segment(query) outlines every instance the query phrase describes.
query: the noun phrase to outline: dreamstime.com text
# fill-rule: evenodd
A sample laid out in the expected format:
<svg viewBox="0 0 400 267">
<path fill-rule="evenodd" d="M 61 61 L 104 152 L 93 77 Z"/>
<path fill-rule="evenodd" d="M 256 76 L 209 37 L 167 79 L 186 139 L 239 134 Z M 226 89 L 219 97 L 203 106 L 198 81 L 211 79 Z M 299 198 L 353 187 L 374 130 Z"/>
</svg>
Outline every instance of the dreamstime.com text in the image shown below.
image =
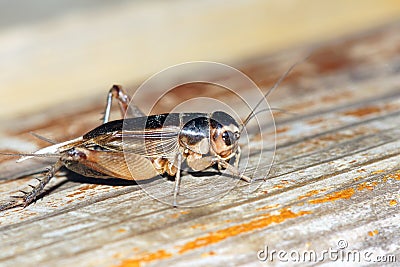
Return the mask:
<svg viewBox="0 0 400 267">
<path fill-rule="evenodd" d="M 395 255 L 378 255 L 370 251 L 365 251 L 351 250 L 347 249 L 348 245 L 347 240 L 339 240 L 337 243 L 337 248 L 331 248 L 319 251 L 311 250 L 292 250 L 288 251 L 284 250 L 277 250 L 271 249 L 267 246 L 257 252 L 257 257 L 259 261 L 266 262 L 319 262 L 328 261 L 339 262 L 337 261 L 346 262 L 360 262 L 393 263 L 398 261 Z"/>
</svg>

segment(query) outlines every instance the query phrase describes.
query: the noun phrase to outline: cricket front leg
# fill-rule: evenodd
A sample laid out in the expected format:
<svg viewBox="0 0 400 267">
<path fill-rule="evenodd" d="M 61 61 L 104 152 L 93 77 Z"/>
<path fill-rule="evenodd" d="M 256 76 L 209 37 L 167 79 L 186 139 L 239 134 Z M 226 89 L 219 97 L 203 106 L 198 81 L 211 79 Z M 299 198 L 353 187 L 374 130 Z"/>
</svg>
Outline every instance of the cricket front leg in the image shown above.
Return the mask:
<svg viewBox="0 0 400 267">
<path fill-rule="evenodd" d="M 129 104 L 131 100 L 131 98 L 120 85 L 113 85 L 109 92 L 107 96 L 107 102 L 106 107 L 104 112 L 103 123 L 103 124 L 108 122 L 110 117 L 111 110 L 113 99 L 117 100 L 119 105 L 122 118 L 124 118 L 126 114 L 129 117 L 133 117 L 131 118 L 145 116 L 145 114 L 136 106 L 132 104 Z"/>
<path fill-rule="evenodd" d="M 233 166 L 237 169 L 238 169 L 240 157 L 241 155 L 241 151 L 240 147 L 237 147 L 237 149 L 235 153 L 235 160 L 233 164 Z M 219 171 L 222 172 L 222 170 L 223 166 L 220 164 L 217 165 Z"/>
<path fill-rule="evenodd" d="M 223 167 L 232 174 L 239 177 L 243 180 L 249 183 L 253 182 L 251 178 L 244 175 L 245 174 L 240 174 L 240 173 L 237 167 L 234 166 L 229 164 L 229 163 L 223 160 L 219 160 L 221 161 L 218 161 L 218 166 L 219 164 L 222 168 Z"/>
<path fill-rule="evenodd" d="M 235 156 L 234 167 L 238 169 L 240 157 L 241 155 L 241 150 L 240 146 L 238 146 L 236 151 Z"/>
</svg>

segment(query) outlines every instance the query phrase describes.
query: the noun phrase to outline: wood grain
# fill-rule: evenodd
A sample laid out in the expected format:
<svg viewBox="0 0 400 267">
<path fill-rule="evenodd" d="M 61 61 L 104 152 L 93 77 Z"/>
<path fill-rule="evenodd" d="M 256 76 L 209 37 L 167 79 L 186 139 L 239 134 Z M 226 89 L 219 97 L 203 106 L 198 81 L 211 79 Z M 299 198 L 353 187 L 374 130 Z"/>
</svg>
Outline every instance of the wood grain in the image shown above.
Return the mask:
<svg viewBox="0 0 400 267">
<path fill-rule="evenodd" d="M 394 254 L 400 261 L 400 252 L 398 244 L 400 219 L 398 209 L 400 181 L 400 67 L 400 23 L 350 38 L 324 44 L 314 49 L 310 58 L 298 66 L 279 88 L 269 98 L 270 105 L 284 109 L 294 114 L 276 114 L 277 132 L 277 146 L 275 163 L 266 181 L 259 181 L 249 185 L 242 181 L 226 195 L 210 204 L 192 208 L 173 208 L 151 198 L 136 185 L 116 180 L 99 180 L 86 178 L 70 173 L 58 176 L 52 183 L 53 190 L 36 203 L 24 209 L 17 207 L 1 212 L 0 227 L 0 262 L 2 266 L 168 266 L 213 266 L 260 265 L 256 253 L 267 245 L 269 249 L 290 251 L 314 250 L 319 253 L 330 248 L 337 249 L 339 240 L 346 240 L 349 250 L 373 252 L 373 256 Z M 78 136 L 97 125 L 103 102 L 100 98 L 65 104 L 64 108 L 33 116 L 21 121 L 10 121 L 3 125 L 1 149 L 16 152 L 26 149 L 26 144 L 42 147 L 46 144 L 31 137 L 28 133 L 34 131 L 61 141 Z M 309 51 L 309 46 L 264 57 L 257 57 L 235 65 L 252 78 L 263 90 L 267 90 L 286 69 Z M 9 179 L 23 174 L 34 165 L 35 171 L 46 165 L 39 163 L 26 166 L 14 164 L 12 159 L 3 157 L 0 164 L 1 190 L 1 204 L 8 203 L 19 189 L 25 189 L 28 183 L 34 183 L 33 176 L 16 179 Z M 187 174 L 183 177 L 188 188 L 196 184 L 199 177 Z M 213 187 L 202 188 L 204 198 L 213 193 Z M 259 139 L 253 135 L 249 146 L 260 146 Z M 174 105 L 181 100 L 177 93 L 168 104 Z M 159 183 L 154 182 L 148 187 L 163 190 Z M 277 259 L 268 265 L 282 265 Z M 265 132 L 273 134 L 273 128 L 266 128 Z M 333 262 L 328 260 L 322 263 L 306 263 L 314 265 Z M 268 166 L 263 166 L 258 172 L 266 171 Z M 247 88 L 241 88 L 245 94 Z"/>
</svg>

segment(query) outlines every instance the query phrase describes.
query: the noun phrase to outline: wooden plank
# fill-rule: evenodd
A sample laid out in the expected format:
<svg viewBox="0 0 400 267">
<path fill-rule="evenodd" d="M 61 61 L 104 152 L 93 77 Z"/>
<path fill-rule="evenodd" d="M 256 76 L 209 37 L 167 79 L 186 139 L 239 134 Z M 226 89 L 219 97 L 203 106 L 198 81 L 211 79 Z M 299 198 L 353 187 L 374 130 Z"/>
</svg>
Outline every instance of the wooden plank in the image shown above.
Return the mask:
<svg viewBox="0 0 400 267">
<path fill-rule="evenodd" d="M 151 198 L 136 185 L 114 180 L 89 179 L 70 173 L 58 177 L 52 184 L 55 189 L 36 203 L 26 208 L 13 208 L 1 212 L 0 229 L 0 263 L 5 266 L 27 265 L 104 266 L 168 265 L 186 266 L 258 265 L 257 252 L 265 248 L 289 251 L 315 250 L 319 254 L 330 248 L 337 249 L 340 239 L 348 243 L 347 251 L 372 252 L 372 256 L 395 255 L 400 260 L 398 243 L 400 218 L 398 214 L 400 177 L 400 128 L 399 23 L 351 38 L 321 45 L 305 63 L 299 65 L 269 100 L 272 106 L 279 107 L 294 113 L 294 115 L 277 114 L 277 144 L 276 159 L 267 180 L 248 184 L 241 182 L 226 195 L 210 204 L 191 208 L 173 208 Z M 100 97 L 88 102 L 65 104 L 72 108 L 48 112 L 46 116 L 37 115 L 22 121 L 9 121 L 2 124 L 2 150 L 21 151 L 29 144 L 39 147 L 46 145 L 28 135 L 31 130 L 58 140 L 76 137 L 98 124 L 98 119 L 103 103 Z M 267 57 L 259 57 L 236 65 L 265 90 L 295 61 L 307 52 L 305 47 Z M 20 175 L 33 165 L 36 170 L 45 165 L 40 163 L 24 166 L 16 164 L 9 158 L 4 158 L 0 164 L 1 190 L 0 203 L 4 204 L 10 201 L 10 196 L 25 188 L 27 183 L 34 183 L 33 176 L 15 180 L 9 178 Z M 185 188 L 193 188 L 201 180 L 217 185 L 212 176 L 199 177 L 189 174 L 184 174 Z M 169 97 L 168 104 L 174 106 L 185 98 L 178 92 Z M 165 191 L 165 185 L 155 181 L 148 185 L 151 189 Z M 206 200 L 213 193 L 214 187 L 207 187 L 200 190 Z M 261 144 L 258 136 L 252 136 L 248 149 Z M 217 98 L 225 98 L 209 88 L 204 93 Z M 257 173 L 267 172 L 268 166 L 262 166 Z M 282 265 L 276 258 L 270 265 Z M 273 129 L 265 128 L 266 133 L 273 135 Z M 251 155 L 249 173 L 254 167 Z M 365 259 L 361 259 L 362 264 L 369 264 Z M 247 88 L 240 88 L 245 95 Z"/>
</svg>

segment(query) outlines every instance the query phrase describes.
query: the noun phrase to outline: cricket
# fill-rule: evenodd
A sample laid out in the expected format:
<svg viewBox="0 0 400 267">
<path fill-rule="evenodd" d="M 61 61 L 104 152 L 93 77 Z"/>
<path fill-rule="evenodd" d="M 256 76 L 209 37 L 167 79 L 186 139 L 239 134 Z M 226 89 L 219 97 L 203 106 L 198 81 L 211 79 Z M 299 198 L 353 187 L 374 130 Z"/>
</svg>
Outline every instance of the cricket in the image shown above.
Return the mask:
<svg viewBox="0 0 400 267">
<path fill-rule="evenodd" d="M 15 196 L 23 199 L 23 207 L 28 206 L 44 193 L 45 187 L 58 171 L 63 167 L 83 176 L 97 178 L 117 178 L 136 181 L 149 179 L 159 175 L 168 175 L 174 177 L 173 196 L 173 206 L 177 208 L 177 200 L 181 178 L 181 167 L 184 160 L 190 169 L 200 172 L 212 166 L 217 166 L 219 171 L 225 170 L 231 174 L 249 183 L 255 179 L 246 176 L 237 169 L 241 153 L 239 140 L 246 125 L 256 114 L 266 110 L 256 111 L 264 99 L 279 85 L 295 66 L 298 62 L 290 67 L 266 93 L 258 103 L 241 123 L 237 122 L 232 116 L 222 111 L 217 111 L 210 113 L 167 113 L 146 116 L 137 106 L 130 104 L 131 98 L 120 85 L 113 85 L 108 94 L 102 124 L 83 135 L 74 139 L 51 145 L 31 153 L 0 153 L 1 154 L 21 157 L 17 162 L 28 160 L 34 157 L 46 157 L 57 158 L 56 163 L 47 169 L 37 185 L 30 185 L 31 191 L 23 192 L 24 196 Z M 113 100 L 118 102 L 122 118 L 129 116 L 129 118 L 109 121 Z"/>
</svg>

